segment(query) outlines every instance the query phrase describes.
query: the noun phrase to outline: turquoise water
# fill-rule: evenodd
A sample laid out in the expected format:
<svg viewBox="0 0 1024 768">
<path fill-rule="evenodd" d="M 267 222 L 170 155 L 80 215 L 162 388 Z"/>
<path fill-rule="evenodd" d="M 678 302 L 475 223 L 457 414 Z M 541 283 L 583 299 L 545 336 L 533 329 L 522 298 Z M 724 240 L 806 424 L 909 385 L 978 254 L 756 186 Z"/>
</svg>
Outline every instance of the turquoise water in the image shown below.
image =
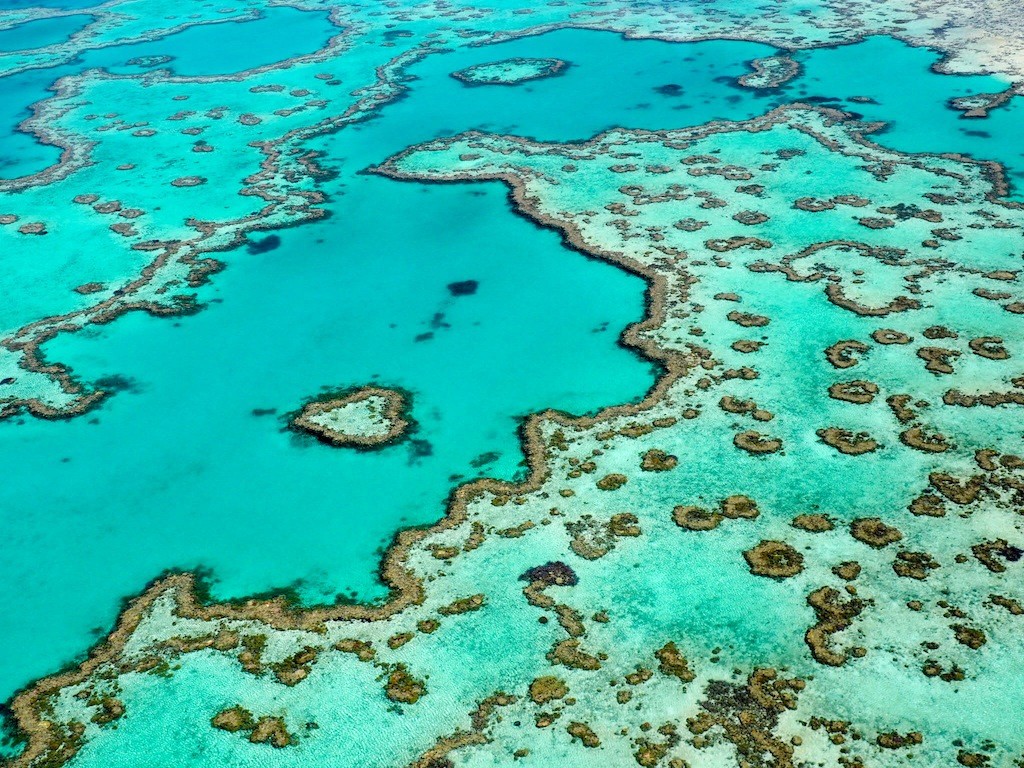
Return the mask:
<svg viewBox="0 0 1024 768">
<path fill-rule="evenodd" d="M 4 51 L 33 49 L 61 43 L 92 21 L 94 17 L 87 15 L 69 15 L 51 18 L 45 18 L 23 23 L 0 31 L 0 50 Z"/>
<path fill-rule="evenodd" d="M 158 67 L 171 70 L 174 75 L 184 77 L 231 75 L 317 51 L 325 45 L 329 38 L 342 31 L 330 25 L 326 13 L 300 10 L 286 6 L 268 8 L 257 20 L 198 25 L 155 41 L 92 51 L 82 57 L 83 69 L 102 68 L 116 74 L 136 74 L 140 67 L 127 64 L 128 59 L 151 56 L 169 56 L 172 60 Z"/>
<path fill-rule="evenodd" d="M 90 8 L 100 4 L 95 0 L 3 0 L 0 4 L 0 9 L 50 8 L 69 9 L 69 10 Z"/>
<path fill-rule="evenodd" d="M 609 127 L 668 128 L 758 116 L 776 103 L 815 97 L 876 119 L 897 117 L 877 140 L 902 151 L 962 151 L 1020 166 L 1016 101 L 981 122 L 966 122 L 944 104 L 950 97 L 1000 89 L 993 77 L 952 78 L 928 72 L 935 54 L 887 39 L 799 54 L 805 75 L 773 93 L 722 87 L 746 71 L 745 61 L 775 52 L 768 46 L 727 40 L 681 45 L 573 30 L 430 57 L 408 69 L 408 94 L 370 121 L 311 142 L 338 176 L 324 183 L 331 218 L 268 236 L 224 256 L 229 268 L 199 293 L 208 306 L 197 316 L 157 321 L 136 312 L 108 326 L 61 337 L 45 346 L 48 358 L 68 362 L 84 381 L 106 381 L 122 391 L 86 417 L 58 423 L 21 419 L 0 424 L 0 447 L 9 477 L 0 487 L 8 556 L 0 607 L 0 691 L 7 693 L 81 653 L 112 621 L 120 601 L 166 568 L 208 569 L 218 598 L 236 597 L 290 585 L 307 603 L 383 597 L 374 572 L 381 549 L 399 527 L 437 520 L 451 486 L 476 474 L 512 478 L 523 470 L 515 430 L 519 417 L 550 406 L 578 414 L 642 397 L 656 374 L 647 363 L 615 343 L 620 330 L 643 315 L 642 281 L 561 247 L 558 236 L 511 214 L 502 184 L 430 185 L 389 180 L 362 172 L 411 144 L 471 129 L 563 142 L 584 140 Z M 373 453 L 334 450 L 286 431 L 284 415 L 320 390 L 374 381 L 412 391 L 418 430 L 411 441 Z M 316 48 L 313 32 L 326 41 L 323 15 L 299 14 L 277 49 L 242 50 L 258 22 L 228 26 L 240 37 L 212 62 L 202 56 L 225 31 L 200 27 L 162 41 L 83 56 L 88 65 L 118 69 L 130 56 L 168 54 L 177 75 L 226 74 Z M 572 63 L 565 75 L 512 88 L 466 88 L 448 73 L 500 57 L 559 57 Z M 130 735 L 139 751 L 166 725 L 153 720 Z M 902 80 L 857 72 L 866 60 L 906 74 Z M 174 686 L 209 687 L 220 671 L 176 679 Z M 46 160 L 16 148 L 12 173 Z M 447 285 L 467 279 L 479 282 L 475 295 L 453 296 Z M 135 692 L 163 707 L 176 688 Z M 26 93 L 41 87 L 56 70 L 25 83 Z M 205 704 L 218 707 L 216 692 L 202 689 Z M 849 102 L 849 96 L 868 96 L 878 103 Z M 784 322 L 786 307 L 769 305 Z"/>
<path fill-rule="evenodd" d="M 995 160 L 1007 166 L 1011 183 L 1024 177 L 1024 157 L 1019 140 L 1020 123 L 1024 114 L 1021 98 L 1015 98 L 991 112 L 987 119 L 968 119 L 946 105 L 947 100 L 958 96 L 1002 92 L 1007 83 L 991 76 L 939 75 L 929 71 L 939 58 L 935 52 L 925 48 L 915 48 L 889 37 L 872 37 L 859 44 L 799 52 L 793 57 L 804 66 L 803 76 L 789 83 L 780 96 L 771 98 L 773 105 L 810 97 L 821 103 L 864 116 L 865 120 L 886 122 L 886 127 L 872 137 L 885 146 L 905 152 L 955 152 L 980 159 Z M 882 76 L 877 68 L 863 65 L 868 61 L 878 62 L 900 76 Z M 868 97 L 869 103 L 850 101 L 851 96 Z M 1015 196 L 1019 196 L 1019 186 L 1015 185 Z M 908 73 L 913 79 L 912 85 L 907 81 Z"/>
<path fill-rule="evenodd" d="M 381 595 L 373 577 L 380 549 L 398 526 L 436 520 L 453 476 L 514 475 L 520 458 L 515 443 L 515 417 L 549 406 L 579 413 L 640 396 L 652 381 L 646 366 L 612 343 L 619 330 L 642 315 L 640 282 L 561 250 L 557 238 L 505 213 L 502 186 L 426 187 L 363 175 L 358 172 L 415 142 L 472 128 L 558 141 L 583 139 L 614 126 L 662 128 L 759 115 L 771 100 L 745 89 L 722 90 L 721 80 L 742 75 L 747 60 L 772 53 L 766 46 L 728 40 L 680 45 L 570 29 L 499 45 L 430 57 L 410 69 L 409 95 L 366 123 L 314 142 L 341 176 L 327 185 L 338 211 L 329 221 L 282 233 L 278 248 L 258 255 L 230 254 L 230 268 L 200 295 L 212 305 L 198 316 L 169 322 L 131 315 L 108 327 L 62 337 L 45 347 L 48 357 L 68 362 L 85 381 L 123 375 L 129 386 L 93 416 L 62 423 L 0 424 L 4 452 L 17 456 L 0 500 L 5 509 L 33 509 L 7 533 L 25 559 L 13 562 L 4 615 L 23 617 L 4 630 L 4 688 L 9 691 L 87 645 L 86 632 L 108 626 L 118 600 L 166 568 L 211 568 L 218 597 L 245 595 L 296 582 L 306 600 L 331 602 L 337 594 Z M 406 445 L 375 454 L 332 451 L 282 432 L 282 416 L 320 388 L 353 385 L 374 378 L 414 390 L 425 457 Z M 898 121 L 883 137 L 935 151 L 937 124 L 955 147 L 958 115 L 942 105 L 950 96 L 994 89 L 991 78 L 949 78 L 928 73 L 931 54 L 887 39 L 873 39 L 875 57 L 906 57 L 907 70 L 920 72 L 923 121 Z M 573 63 L 566 75 L 511 88 L 464 87 L 447 73 L 500 56 L 561 57 Z M 881 109 L 906 93 L 883 81 L 824 79 L 818 72 L 843 71 L 831 57 L 859 55 L 855 46 L 805 54 L 806 79 L 791 83 L 792 98 L 829 94 L 873 96 Z M 463 278 L 481 281 L 478 295 L 452 299 L 444 286 Z M 456 209 L 466 233 L 437 232 L 432 224 Z M 54 565 L 40 574 L 34 552 L 52 552 Z M 119 564 L 101 579 L 88 578 L 99 561 Z M 588 95 L 616 81 L 597 109 Z M 501 457 L 474 469 L 471 461 L 492 452 Z M 84 526 L 99 532 L 89 540 L 77 535 Z M 43 474 L 49 483 L 42 495 L 35 479 Z M 275 409 L 272 415 L 253 417 L 253 409 Z"/>
<path fill-rule="evenodd" d="M 197 25 L 155 41 L 88 50 L 68 64 L 44 69 L 33 69 L 0 79 L 0 85 L 6 97 L 0 101 L 0 178 L 16 178 L 40 171 L 59 160 L 60 148 L 40 143 L 35 136 L 17 130 L 17 126 L 31 114 L 28 106 L 49 97 L 49 88 L 60 78 L 79 74 L 90 69 L 102 69 L 117 75 L 133 75 L 155 68 L 129 64 L 129 60 L 144 57 L 171 57 L 157 66 L 181 77 L 208 77 L 229 76 L 319 50 L 341 30 L 330 23 L 326 13 L 299 10 L 289 7 L 273 7 L 265 10 L 260 18 L 249 21 Z M 29 47 L 16 28 L 0 34 L 21 47 Z M 53 27 L 69 26 L 71 19 L 80 28 L 82 15 L 53 19 Z"/>
</svg>

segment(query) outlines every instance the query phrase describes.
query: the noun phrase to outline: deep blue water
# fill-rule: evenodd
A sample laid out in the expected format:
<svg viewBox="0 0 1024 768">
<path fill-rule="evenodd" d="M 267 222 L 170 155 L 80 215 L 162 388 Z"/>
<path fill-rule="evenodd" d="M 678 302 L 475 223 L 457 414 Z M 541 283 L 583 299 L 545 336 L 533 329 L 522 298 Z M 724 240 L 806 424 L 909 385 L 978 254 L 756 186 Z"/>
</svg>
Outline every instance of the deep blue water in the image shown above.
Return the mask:
<svg viewBox="0 0 1024 768">
<path fill-rule="evenodd" d="M 60 43 L 94 19 L 91 15 L 74 15 L 39 19 L 23 23 L 0 32 L 0 51 L 23 50 L 39 48 Z"/>
</svg>

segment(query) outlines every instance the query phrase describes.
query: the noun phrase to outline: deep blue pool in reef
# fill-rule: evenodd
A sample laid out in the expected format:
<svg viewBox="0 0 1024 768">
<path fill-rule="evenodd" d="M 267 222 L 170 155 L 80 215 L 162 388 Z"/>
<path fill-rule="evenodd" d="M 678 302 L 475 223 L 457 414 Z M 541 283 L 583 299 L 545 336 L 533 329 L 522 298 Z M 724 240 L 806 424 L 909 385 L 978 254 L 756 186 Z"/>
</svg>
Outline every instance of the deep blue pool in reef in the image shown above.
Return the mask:
<svg viewBox="0 0 1024 768">
<path fill-rule="evenodd" d="M 760 115 L 777 100 L 868 95 L 897 116 L 912 102 L 915 110 L 878 138 L 906 150 L 933 150 L 945 130 L 951 149 L 1016 158 L 1009 130 L 1017 115 L 1015 103 L 983 123 L 989 139 L 964 135 L 960 116 L 943 105 L 950 96 L 999 89 L 991 78 L 944 77 L 928 70 L 934 55 L 887 39 L 866 42 L 874 57 L 856 57 L 856 47 L 804 54 L 805 77 L 769 94 L 722 86 L 747 71 L 746 62 L 774 50 L 747 42 L 715 41 L 692 44 L 632 41 L 607 33 L 568 30 L 496 45 L 431 56 L 409 69 L 408 97 L 385 107 L 372 121 L 311 142 L 339 174 L 325 184 L 333 217 L 280 234 L 275 248 L 241 249 L 224 256 L 230 267 L 200 292 L 210 306 L 199 315 L 166 321 L 135 314 L 98 329 L 65 336 L 45 345 L 48 357 L 69 362 L 85 381 L 117 376 L 123 391 L 86 417 L 55 423 L 26 419 L 0 424 L 0 448 L 8 469 L 0 494 L 5 523 L 6 578 L 0 591 L 0 690 L 6 694 L 78 655 L 113 622 L 121 596 L 134 594 L 165 568 L 210 568 L 216 597 L 240 596 L 292 584 L 307 601 L 332 601 L 338 594 L 370 599 L 384 595 L 374 573 L 381 549 L 399 527 L 437 520 L 449 489 L 462 478 L 483 474 L 509 478 L 521 471 L 516 419 L 546 406 L 579 413 L 641 397 L 654 379 L 649 364 L 614 343 L 621 329 L 644 314 L 640 279 L 563 248 L 557 235 L 510 213 L 502 184 L 422 185 L 360 173 L 412 143 L 473 128 L 559 141 L 581 140 L 612 126 L 666 128 Z M 374 453 L 333 449 L 284 430 L 284 414 L 320 390 L 373 381 L 412 390 L 419 429 L 412 440 Z M 473 64 L 512 56 L 564 58 L 574 65 L 563 76 L 512 87 L 465 87 L 448 74 Z M 903 79 L 839 77 L 834 56 L 898 68 Z M 479 281 L 474 295 L 453 296 L 447 285 L 460 280 Z"/>
<path fill-rule="evenodd" d="M 7 10 L 21 10 L 31 8 L 48 8 L 74 10 L 91 8 L 101 4 L 103 0 L 0 0 L 0 11 Z"/>
<path fill-rule="evenodd" d="M 29 50 L 57 44 L 65 41 L 74 33 L 81 29 L 94 19 L 87 14 L 75 14 L 32 20 L 0 31 L 0 51 L 21 50 Z"/>
<path fill-rule="evenodd" d="M 77 74 L 90 69 L 103 69 L 118 75 L 137 74 L 157 68 L 168 70 L 176 76 L 197 77 L 229 76 L 320 50 L 340 29 L 332 24 L 327 13 L 284 7 L 271 7 L 257 19 L 196 25 L 154 41 L 87 50 L 70 63 L 55 67 L 31 70 L 0 79 L 0 90 L 6 97 L 0 100 L 0 178 L 16 178 L 40 171 L 59 160 L 60 148 L 39 143 L 33 135 L 17 130 L 17 126 L 31 114 L 27 107 L 51 95 L 49 89 L 59 78 Z M 12 48 L 38 47 L 39 42 L 30 44 L 18 36 L 20 27 L 0 34 L 0 39 Z M 77 19 L 78 28 L 85 16 L 76 15 L 53 20 Z"/>
</svg>

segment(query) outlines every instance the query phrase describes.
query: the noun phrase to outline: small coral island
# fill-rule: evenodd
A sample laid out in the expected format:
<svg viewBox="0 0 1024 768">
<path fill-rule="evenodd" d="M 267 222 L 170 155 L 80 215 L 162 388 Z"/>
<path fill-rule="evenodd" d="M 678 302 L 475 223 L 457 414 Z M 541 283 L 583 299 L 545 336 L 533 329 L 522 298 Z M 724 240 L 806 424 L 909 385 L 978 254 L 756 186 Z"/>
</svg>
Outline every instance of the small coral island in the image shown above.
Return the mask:
<svg viewBox="0 0 1024 768">
<path fill-rule="evenodd" d="M 780 87 L 800 73 L 800 66 L 798 62 L 786 55 L 776 55 L 752 60 L 750 64 L 752 71 L 742 76 L 738 80 L 739 85 L 749 88 L 760 89 L 771 89 Z"/>
<path fill-rule="evenodd" d="M 313 435 L 323 442 L 336 447 L 377 448 L 397 442 L 407 434 L 413 422 L 408 416 L 411 400 L 407 393 L 397 389 L 369 386 L 326 393 L 305 405 L 289 422 L 293 429 Z"/>
<path fill-rule="evenodd" d="M 479 64 L 452 73 L 452 77 L 466 84 L 473 85 L 512 85 L 557 75 L 563 73 L 569 65 L 566 61 L 554 58 L 525 58 L 517 57 L 498 61 Z"/>
</svg>

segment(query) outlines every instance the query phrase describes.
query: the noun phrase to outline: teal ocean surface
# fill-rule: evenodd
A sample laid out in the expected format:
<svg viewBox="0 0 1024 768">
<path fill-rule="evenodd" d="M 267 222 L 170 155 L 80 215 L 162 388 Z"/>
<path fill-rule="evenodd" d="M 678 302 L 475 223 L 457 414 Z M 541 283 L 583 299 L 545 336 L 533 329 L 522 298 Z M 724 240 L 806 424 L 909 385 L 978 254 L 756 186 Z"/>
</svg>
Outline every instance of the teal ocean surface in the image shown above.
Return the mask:
<svg viewBox="0 0 1024 768">
<path fill-rule="evenodd" d="M 404 67 L 400 79 L 404 93 L 360 122 L 306 141 L 330 176 L 318 181 L 328 216 L 293 228 L 253 232 L 242 245 L 215 255 L 227 265 L 196 292 L 203 309 L 194 315 L 158 319 L 139 311 L 47 341 L 44 359 L 67 363 L 80 382 L 115 392 L 97 408 L 73 419 L 45 420 L 22 415 L 0 421 L 0 449 L 5 469 L 0 495 L 5 564 L 0 581 L 0 699 L 74 661 L 111 629 L 124 602 L 165 571 L 198 571 L 216 601 L 280 592 L 306 605 L 383 601 L 388 595 L 377 574 L 381 556 L 400 528 L 429 526 L 443 516 L 451 490 L 474 477 L 522 480 L 527 472 L 517 430 L 526 416 L 549 408 L 580 416 L 643 399 L 664 371 L 622 341 L 623 331 L 649 311 L 643 278 L 566 245 L 558 233 L 517 214 L 501 181 L 441 184 L 391 179 L 371 170 L 414 145 L 470 131 L 572 145 L 614 128 L 661 130 L 752 119 L 793 101 L 832 108 L 885 124 L 870 139 L 902 153 L 951 153 L 1004 164 L 1014 200 L 1024 187 L 1021 98 L 1013 97 L 983 120 L 964 119 L 950 99 L 1004 91 L 1007 82 L 992 75 L 947 75 L 933 71 L 940 54 L 888 37 L 794 52 L 800 73 L 778 87 L 758 90 L 737 84 L 753 60 L 781 53 L 771 45 L 732 39 L 682 43 L 634 39 L 609 31 L 561 29 L 509 41 L 436 52 Z M 0 77 L 0 176 L 9 180 L 39 173 L 57 161 L 61 151 L 16 128 L 59 79 L 98 69 L 120 78 L 166 69 L 173 78 L 227 77 L 318 51 L 346 27 L 332 25 L 327 11 L 273 6 L 251 21 L 199 25 L 154 40 L 84 51 L 62 62 Z M 408 439 L 373 452 L 333 448 L 287 428 L 292 413 L 323 391 L 371 384 L 410 391 L 415 429 Z M 511 86 L 468 86 L 450 74 L 481 63 L 516 58 L 558 58 L 570 64 L 560 75 Z M 157 691 L 156 677 L 134 694 L 158 708 L 196 691 L 210 700 L 225 659 L 204 657 Z M 80 14 L 26 22 L 0 32 L 0 50 L 58 45 L 91 19 Z M 126 746 L 102 745 L 91 756 L 97 763 L 162 740 L 161 731 L 186 725 L 153 719 L 125 730 Z M 35 319 L 34 307 L 50 301 L 37 283 L 30 306 L 18 306 L 17 287 L 4 278 L 4 320 L 13 327 Z M 762 297 L 786 323 L 799 313 L 794 293 Z M 229 764 L 232 751 L 219 745 L 192 764 Z M 67 289 L 57 284 L 51 300 L 55 313 L 67 304 Z M 291 711 L 304 711 L 300 687 L 288 691 Z M 522 649 L 504 659 L 509 669 L 527 660 Z M 55 265 L 63 255 L 40 252 L 40 264 Z M 8 1 L 3 9 L 57 5 Z M 158 759 L 188 759 L 168 746 Z M 497 651 L 480 628 L 480 648 Z M 26 282 L 34 267 L 19 265 Z"/>
<path fill-rule="evenodd" d="M 643 316 L 643 282 L 564 249 L 557 238 L 510 213 L 502 184 L 442 187 L 396 182 L 363 171 L 413 143 L 472 129 L 557 141 L 579 141 L 616 126 L 658 129 L 753 117 L 780 103 L 813 97 L 877 120 L 907 106 L 907 118 L 892 120 L 879 139 L 902 151 L 972 150 L 978 156 L 1020 162 L 1014 104 L 985 121 L 985 143 L 944 102 L 951 97 L 998 90 L 993 77 L 948 77 L 928 71 L 936 56 L 885 37 L 800 55 L 805 74 L 776 94 L 725 86 L 747 71 L 746 61 L 775 52 L 767 46 L 723 40 L 688 44 L 628 40 L 611 33 L 568 30 L 430 58 L 408 69 L 407 96 L 361 126 L 312 142 L 338 176 L 326 184 L 331 218 L 277 234 L 255 234 L 252 246 L 224 256 L 230 267 L 199 294 L 209 306 L 195 317 L 159 321 L 136 313 L 102 328 L 59 337 L 44 348 L 49 358 L 66 361 L 85 382 L 108 382 L 124 390 L 93 414 L 63 423 L 20 420 L 0 423 L 0 452 L 9 457 L 10 479 L 0 487 L 0 509 L 17 510 L 5 526 L 9 555 L 1 605 L 0 681 L 8 692 L 72 658 L 109 626 L 121 599 L 167 568 L 209 570 L 216 598 L 241 597 L 291 585 L 308 603 L 384 596 L 375 576 L 379 556 L 397 528 L 434 522 L 454 481 L 473 476 L 514 477 L 519 469 L 516 418 L 549 407 L 580 414 L 641 397 L 654 381 L 650 366 L 615 343 L 620 331 Z M 377 453 L 334 451 L 285 431 L 284 415 L 321 391 L 372 381 L 404 387 L 415 394 L 416 441 Z M 515 57 L 559 57 L 573 63 L 566 75 L 513 87 L 466 87 L 448 75 L 473 63 Z M 159 43 L 131 46 L 131 56 L 168 51 L 193 74 L 217 74 L 268 61 L 218 61 L 210 71 L 197 70 L 214 27 L 199 27 Z M 863 75 L 847 58 L 877 60 L 915 77 L 914 84 Z M 481 285 L 473 296 L 452 297 L 446 285 L 471 278 Z M 878 104 L 850 103 L 849 96 L 869 96 Z"/>
</svg>

